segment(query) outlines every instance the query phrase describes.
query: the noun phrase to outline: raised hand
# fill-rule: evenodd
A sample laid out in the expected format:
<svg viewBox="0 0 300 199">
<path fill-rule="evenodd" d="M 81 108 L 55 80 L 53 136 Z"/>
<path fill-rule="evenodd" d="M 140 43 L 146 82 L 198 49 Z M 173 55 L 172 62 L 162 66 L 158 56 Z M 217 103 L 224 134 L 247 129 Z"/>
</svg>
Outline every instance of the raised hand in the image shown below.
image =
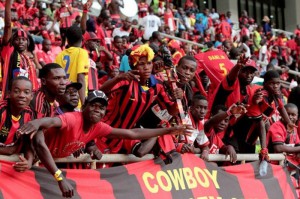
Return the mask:
<svg viewBox="0 0 300 199">
<path fill-rule="evenodd" d="M 238 60 L 237 65 L 242 66 L 240 67 L 244 67 L 247 62 L 249 59 L 247 56 L 246 58 L 244 53 L 242 54 L 241 54 Z"/>
<path fill-rule="evenodd" d="M 228 110 L 231 114 L 229 115 L 237 115 L 246 113 L 247 111 L 246 107 L 242 104 L 236 105 L 238 104 L 233 104 Z"/>
<path fill-rule="evenodd" d="M 93 3 L 93 0 L 89 0 L 86 2 L 87 3 L 83 5 L 83 9 L 85 10 L 89 10 L 91 7 Z"/>
</svg>

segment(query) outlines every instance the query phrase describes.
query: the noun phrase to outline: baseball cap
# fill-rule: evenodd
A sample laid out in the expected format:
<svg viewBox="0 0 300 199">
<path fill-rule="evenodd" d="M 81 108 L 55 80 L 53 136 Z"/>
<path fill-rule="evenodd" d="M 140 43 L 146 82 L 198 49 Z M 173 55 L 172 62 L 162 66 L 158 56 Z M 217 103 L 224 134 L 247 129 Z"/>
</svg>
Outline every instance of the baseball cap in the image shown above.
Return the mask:
<svg viewBox="0 0 300 199">
<path fill-rule="evenodd" d="M 254 60 L 250 59 L 246 62 L 245 67 L 245 68 L 248 67 L 250 67 L 256 70 L 257 70 L 256 63 Z"/>
<path fill-rule="evenodd" d="M 66 88 L 73 87 L 78 90 L 80 90 L 82 88 L 82 84 L 78 82 L 72 82 L 68 81 L 66 85 Z"/>
<path fill-rule="evenodd" d="M 90 92 L 87 97 L 86 100 L 87 103 L 89 103 L 96 100 L 103 102 L 106 107 L 108 104 L 108 99 L 104 92 L 99 90 L 95 90 L 95 91 Z"/>
</svg>

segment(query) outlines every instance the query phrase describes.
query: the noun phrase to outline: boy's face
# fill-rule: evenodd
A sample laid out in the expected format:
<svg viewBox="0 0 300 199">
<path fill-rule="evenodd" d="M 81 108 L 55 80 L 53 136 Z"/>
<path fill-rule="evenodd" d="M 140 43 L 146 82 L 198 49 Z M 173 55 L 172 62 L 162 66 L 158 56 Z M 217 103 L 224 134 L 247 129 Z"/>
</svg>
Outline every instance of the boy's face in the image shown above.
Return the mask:
<svg viewBox="0 0 300 199">
<path fill-rule="evenodd" d="M 10 99 L 13 106 L 14 107 L 21 109 L 22 109 L 28 106 L 33 97 L 32 92 L 32 83 L 26 80 L 17 80 L 13 82 L 12 88 L 10 94 Z"/>
<path fill-rule="evenodd" d="M 115 47 L 118 49 L 122 49 L 123 45 L 123 43 L 122 38 L 119 38 L 115 40 L 114 43 Z"/>
<path fill-rule="evenodd" d="M 276 95 L 280 94 L 280 78 L 272 78 L 272 79 L 264 84 L 264 88 L 271 94 Z"/>
<path fill-rule="evenodd" d="M 95 124 L 99 122 L 104 116 L 106 111 L 106 106 L 104 106 L 104 104 L 99 101 L 93 100 L 95 101 L 90 102 L 89 101 L 85 107 L 84 105 L 83 112 L 84 118 L 85 118 L 90 122 L 93 124 Z"/>
<path fill-rule="evenodd" d="M 187 83 L 193 79 L 195 75 L 197 64 L 197 63 L 191 60 L 188 60 L 186 59 L 182 61 L 180 65 L 177 66 L 178 76 L 180 80 L 181 83 Z"/>
<path fill-rule="evenodd" d="M 298 109 L 296 108 L 289 107 L 287 108 L 286 109 L 286 110 L 290 120 L 291 120 L 292 123 L 296 124 L 296 123 L 298 119 Z"/>
<path fill-rule="evenodd" d="M 139 72 L 140 78 L 143 79 L 148 79 L 150 78 L 153 67 L 152 61 L 148 62 L 147 57 L 141 57 L 136 66 L 136 70 L 140 71 Z"/>
<path fill-rule="evenodd" d="M 216 133 L 224 131 L 227 127 L 229 123 L 229 115 L 228 117 L 221 121 L 214 129 Z M 219 113 L 222 111 L 220 110 L 217 112 Z"/>
<path fill-rule="evenodd" d="M 208 104 L 207 100 L 202 99 L 200 100 L 198 100 L 198 99 L 194 101 L 193 104 L 190 109 L 191 113 L 193 116 L 195 118 L 199 120 L 203 120 L 207 112 Z"/>
</svg>

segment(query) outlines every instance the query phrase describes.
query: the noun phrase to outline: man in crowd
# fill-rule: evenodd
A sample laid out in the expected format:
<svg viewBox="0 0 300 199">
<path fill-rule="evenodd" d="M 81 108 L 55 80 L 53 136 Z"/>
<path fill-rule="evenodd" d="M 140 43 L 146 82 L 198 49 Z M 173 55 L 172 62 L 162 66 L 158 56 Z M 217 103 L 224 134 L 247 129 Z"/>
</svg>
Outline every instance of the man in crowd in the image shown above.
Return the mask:
<svg viewBox="0 0 300 199">
<path fill-rule="evenodd" d="M 81 104 L 82 103 L 83 105 L 85 97 L 87 93 L 87 78 L 89 70 L 89 58 L 88 53 L 85 49 L 81 48 L 82 44 L 82 32 L 80 28 L 76 26 L 72 26 L 66 30 L 66 35 L 68 43 L 68 48 L 61 52 L 56 58 L 55 62 L 61 66 L 62 66 L 66 73 L 67 78 L 71 81 L 73 82 L 77 82 L 82 84 L 82 87 L 79 92 Z"/>
<path fill-rule="evenodd" d="M 192 129 L 190 126 L 155 129 L 134 129 L 130 130 L 113 128 L 105 123 L 100 121 L 105 114 L 107 105 L 107 98 L 102 91 L 94 91 L 89 94 L 83 106 L 82 112 L 72 112 L 61 115 L 57 117 L 47 117 L 32 121 L 23 126 L 18 130 L 19 134 L 30 134 L 34 139 L 34 143 L 38 156 L 50 173 L 54 176 L 58 183 L 64 197 L 72 197 L 74 194 L 72 186 L 69 183 L 64 177 L 61 170 L 58 169 L 52 157 L 64 157 L 69 155 L 76 151 L 90 141 L 98 137 L 102 137 L 122 139 L 145 139 L 166 134 L 183 134 L 187 133 L 187 129 Z M 51 133 L 51 139 L 45 139 L 44 134 L 43 129 L 49 129 L 45 134 Z M 56 128 L 53 132 L 50 128 Z"/>
<path fill-rule="evenodd" d="M 55 100 L 57 96 L 63 95 L 65 93 L 66 85 L 66 75 L 64 71 L 60 65 L 53 63 L 49 63 L 51 64 L 46 64 L 40 71 L 40 77 L 42 86 L 41 87 L 34 95 L 30 105 L 32 109 L 38 113 L 38 118 L 46 117 L 50 117 L 54 115 L 55 104 Z"/>
</svg>

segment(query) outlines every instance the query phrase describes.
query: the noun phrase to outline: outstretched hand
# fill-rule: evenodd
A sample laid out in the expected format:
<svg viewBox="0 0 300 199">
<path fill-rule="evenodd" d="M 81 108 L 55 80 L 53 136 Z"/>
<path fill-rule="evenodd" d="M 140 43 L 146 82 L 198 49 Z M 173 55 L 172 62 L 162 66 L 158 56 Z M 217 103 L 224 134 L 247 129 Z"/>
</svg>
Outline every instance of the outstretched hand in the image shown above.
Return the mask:
<svg viewBox="0 0 300 199">
<path fill-rule="evenodd" d="M 30 133 L 30 138 L 32 139 L 39 129 L 39 125 L 37 121 L 38 120 L 35 120 L 31 121 L 25 124 L 20 128 L 18 129 L 16 133 L 17 133 L 17 137 L 19 137 L 21 135 L 29 135 Z"/>
<path fill-rule="evenodd" d="M 180 134 L 188 136 L 191 136 L 192 132 L 191 131 L 195 130 L 192 126 L 192 125 L 187 124 L 185 125 L 179 126 L 172 128 L 175 130 L 171 132 L 173 133 L 172 134 L 176 135 L 180 135 Z"/>
</svg>

